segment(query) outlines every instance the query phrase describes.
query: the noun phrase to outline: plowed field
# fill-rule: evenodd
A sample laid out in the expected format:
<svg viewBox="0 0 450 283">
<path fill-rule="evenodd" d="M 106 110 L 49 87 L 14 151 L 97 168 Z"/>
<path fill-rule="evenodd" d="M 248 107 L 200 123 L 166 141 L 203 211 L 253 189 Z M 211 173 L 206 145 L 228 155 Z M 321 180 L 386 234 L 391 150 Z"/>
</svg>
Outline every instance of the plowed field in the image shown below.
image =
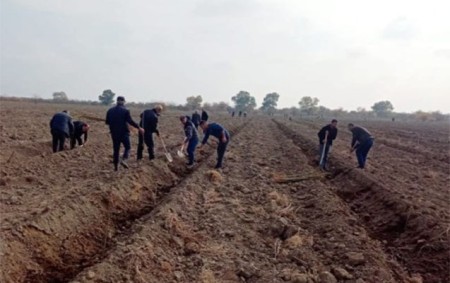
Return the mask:
<svg viewBox="0 0 450 283">
<path fill-rule="evenodd" d="M 197 165 L 191 169 L 185 169 L 185 160 L 176 157 L 176 150 L 184 135 L 176 112 L 164 112 L 160 119 L 160 131 L 174 159 L 172 163 L 167 162 L 160 142 L 155 139 L 157 158 L 153 162 L 145 161 L 139 167 L 134 160 L 138 135 L 132 131 L 132 154 L 129 169 L 112 170 L 112 145 L 105 123 L 80 116 L 104 118 L 107 108 L 103 107 L 23 103 L 2 101 L 0 117 L 0 158 L 1 282 L 358 282 L 449 282 L 449 124 L 407 124 L 380 122 L 362 124 L 375 135 L 375 145 L 369 154 L 368 165 L 364 170 L 356 169 L 355 157 L 347 152 L 351 137 L 341 122 L 337 140 L 331 153 L 331 172 L 325 173 L 317 169 L 317 132 L 323 124 L 318 122 L 289 121 L 261 116 L 240 118 L 210 113 L 210 119 L 224 125 L 231 133 L 231 140 L 225 158 L 225 167 L 219 171 L 213 170 L 216 156 L 214 143 L 203 152 L 197 152 Z M 63 109 L 69 109 L 73 117 L 88 122 L 91 126 L 88 142 L 84 147 L 52 154 L 48 124 L 52 114 Z M 130 109 L 136 120 L 141 109 Z"/>
</svg>

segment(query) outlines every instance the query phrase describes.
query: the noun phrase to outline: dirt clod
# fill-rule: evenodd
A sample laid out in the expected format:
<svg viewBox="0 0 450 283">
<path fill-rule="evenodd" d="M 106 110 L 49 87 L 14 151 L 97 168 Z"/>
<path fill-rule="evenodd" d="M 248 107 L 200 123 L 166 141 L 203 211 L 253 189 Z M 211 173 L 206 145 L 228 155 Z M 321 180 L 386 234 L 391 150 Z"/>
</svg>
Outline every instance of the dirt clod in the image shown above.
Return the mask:
<svg viewBox="0 0 450 283">
<path fill-rule="evenodd" d="M 318 282 L 321 283 L 337 283 L 337 280 L 334 275 L 327 271 L 323 271 L 325 272 L 321 272 L 318 277 Z"/>
<path fill-rule="evenodd" d="M 190 255 L 198 253 L 200 249 L 200 246 L 196 243 L 191 241 L 191 242 L 186 243 L 184 249 L 185 255 Z"/>
<path fill-rule="evenodd" d="M 206 172 L 206 174 L 209 180 L 210 181 L 214 183 L 218 183 L 222 182 L 223 178 L 221 174 L 216 170 L 210 170 Z"/>
<path fill-rule="evenodd" d="M 339 267 L 337 267 L 333 269 L 333 273 L 336 277 L 338 279 L 353 279 L 353 277 L 348 271 L 343 268 Z"/>
<path fill-rule="evenodd" d="M 183 276 L 182 272 L 178 271 L 176 271 L 174 272 L 174 276 L 177 280 L 181 280 Z"/>
<path fill-rule="evenodd" d="M 422 277 L 418 274 L 413 274 L 411 278 L 409 279 L 410 283 L 423 283 L 423 281 Z"/>
<path fill-rule="evenodd" d="M 290 281 L 292 277 L 292 271 L 288 269 L 283 269 L 280 275 L 280 277 L 285 281 Z"/>
<path fill-rule="evenodd" d="M 97 275 L 92 271 L 88 271 L 87 276 L 88 279 L 92 279 Z"/>
<path fill-rule="evenodd" d="M 354 266 L 358 265 L 363 264 L 365 263 L 365 259 L 363 254 L 362 253 L 354 252 L 349 252 L 345 254 L 347 255 L 346 256 L 349 264 Z"/>
<path fill-rule="evenodd" d="M 297 273 L 292 275 L 292 279 L 291 282 L 294 283 L 308 283 L 312 282 L 310 278 L 307 274 L 299 273 Z"/>
</svg>

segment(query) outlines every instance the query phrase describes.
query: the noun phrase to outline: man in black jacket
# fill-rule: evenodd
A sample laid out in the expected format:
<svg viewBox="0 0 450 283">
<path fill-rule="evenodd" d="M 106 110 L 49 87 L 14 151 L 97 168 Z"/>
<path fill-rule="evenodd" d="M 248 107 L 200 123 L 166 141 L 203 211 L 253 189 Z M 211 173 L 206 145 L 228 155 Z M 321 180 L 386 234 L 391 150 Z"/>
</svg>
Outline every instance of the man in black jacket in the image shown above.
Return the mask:
<svg viewBox="0 0 450 283">
<path fill-rule="evenodd" d="M 203 109 L 202 108 L 201 119 L 203 121 L 208 121 L 209 116 L 207 112 Z"/>
<path fill-rule="evenodd" d="M 191 121 L 194 125 L 197 130 L 200 123 L 201 119 L 202 120 L 200 115 L 196 109 L 192 115 Z"/>
<path fill-rule="evenodd" d="M 87 142 L 88 134 L 90 127 L 89 125 L 81 121 L 75 121 L 73 122 L 74 128 L 74 132 L 71 137 L 71 148 L 72 150 L 75 146 L 76 142 L 78 142 L 78 146 L 82 146 Z M 83 143 L 82 137 L 84 134 L 84 141 Z"/>
<path fill-rule="evenodd" d="M 64 110 L 64 111 L 55 114 L 52 118 L 50 122 L 50 126 L 52 137 L 52 141 L 53 153 L 64 150 L 65 139 L 70 137 L 73 132 L 74 128 L 72 121 L 72 119 L 69 115 L 68 111 Z"/>
<path fill-rule="evenodd" d="M 337 120 L 333 119 L 330 124 L 327 125 L 321 128 L 322 129 L 318 132 L 319 144 L 319 149 L 320 157 L 319 164 L 320 168 L 326 170 L 326 164 L 328 159 L 328 155 L 332 145 L 334 139 L 336 139 L 338 130 L 337 129 Z"/>
<path fill-rule="evenodd" d="M 145 129 L 145 133 L 139 135 L 137 155 L 137 159 L 139 162 L 143 157 L 144 143 L 145 141 L 148 151 L 150 161 L 155 158 L 154 153 L 154 148 L 153 133 L 156 133 L 159 137 L 159 130 L 157 129 L 158 121 L 158 117 L 163 109 L 161 105 L 157 105 L 154 109 L 148 109 L 143 111 L 140 116 L 141 117 L 140 126 Z"/>
<path fill-rule="evenodd" d="M 121 163 L 122 167 L 128 168 L 128 164 L 126 162 L 129 156 L 129 152 L 131 148 L 130 141 L 130 134 L 128 124 L 138 129 L 140 133 L 144 134 L 144 129 L 141 128 L 131 117 L 129 110 L 124 107 L 125 101 L 124 97 L 120 96 L 117 99 L 117 104 L 113 107 L 108 110 L 106 117 L 106 123 L 109 127 L 113 143 L 113 158 L 114 168 L 116 172 L 118 169 L 120 149 L 120 145 L 123 144 L 125 149 Z"/>
<path fill-rule="evenodd" d="M 367 156 L 369 151 L 373 145 L 373 138 L 370 132 L 366 129 L 362 127 L 356 126 L 352 123 L 348 123 L 348 128 L 352 133 L 353 135 L 350 152 L 356 151 L 356 155 L 358 162 L 358 168 L 364 169 L 366 161 Z"/>
</svg>

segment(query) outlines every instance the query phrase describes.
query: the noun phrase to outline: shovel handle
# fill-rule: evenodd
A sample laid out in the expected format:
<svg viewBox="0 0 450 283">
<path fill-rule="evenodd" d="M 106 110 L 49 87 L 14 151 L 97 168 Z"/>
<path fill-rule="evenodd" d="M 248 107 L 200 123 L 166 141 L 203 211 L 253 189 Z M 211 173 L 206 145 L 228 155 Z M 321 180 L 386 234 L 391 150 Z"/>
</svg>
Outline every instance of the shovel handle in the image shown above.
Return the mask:
<svg viewBox="0 0 450 283">
<path fill-rule="evenodd" d="M 159 138 L 162 144 L 165 151 L 167 152 L 166 146 L 161 136 L 159 134 Z"/>
</svg>

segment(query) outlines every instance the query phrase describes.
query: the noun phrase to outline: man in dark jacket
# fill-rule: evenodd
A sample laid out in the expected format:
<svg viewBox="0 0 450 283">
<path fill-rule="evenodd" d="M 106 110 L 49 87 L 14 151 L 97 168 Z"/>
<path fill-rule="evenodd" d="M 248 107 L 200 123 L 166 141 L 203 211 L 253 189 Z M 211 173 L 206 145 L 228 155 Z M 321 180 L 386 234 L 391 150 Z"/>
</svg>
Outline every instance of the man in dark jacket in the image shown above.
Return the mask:
<svg viewBox="0 0 450 283">
<path fill-rule="evenodd" d="M 192 115 L 191 121 L 194 125 L 197 130 L 200 123 L 201 119 L 202 120 L 200 115 L 196 109 Z"/>
<path fill-rule="evenodd" d="M 114 168 L 116 172 L 118 169 L 120 149 L 120 145 L 123 144 L 125 149 L 121 163 L 122 167 L 128 168 L 128 164 L 126 162 L 129 156 L 129 152 L 131 148 L 130 141 L 130 134 L 128 124 L 138 129 L 140 133 L 144 133 L 144 129 L 141 128 L 131 117 L 129 110 L 124 107 L 125 101 L 124 97 L 120 96 L 117 99 L 117 104 L 113 107 L 108 110 L 106 117 L 106 123 L 109 127 L 113 143 L 113 158 Z"/>
<path fill-rule="evenodd" d="M 217 123 L 213 123 L 209 124 L 205 121 L 201 121 L 200 126 L 203 130 L 204 136 L 201 147 L 206 144 L 210 135 L 211 135 L 217 138 L 219 142 L 217 149 L 217 153 L 218 157 L 217 159 L 217 163 L 215 167 L 217 169 L 222 168 L 222 164 L 224 155 L 230 138 L 228 131 L 224 127 Z"/>
<path fill-rule="evenodd" d="M 318 133 L 319 143 L 319 147 L 320 159 L 319 164 L 320 168 L 326 170 L 326 165 L 328 157 L 329 152 L 331 148 L 333 140 L 336 139 L 337 133 L 338 132 L 337 127 L 337 120 L 333 119 L 330 124 L 327 125 L 321 128 L 321 129 Z"/>
<path fill-rule="evenodd" d="M 148 109 L 143 111 L 140 116 L 141 117 L 140 126 L 144 128 L 145 132 L 144 134 L 139 134 L 138 148 L 137 155 L 137 161 L 141 160 L 143 157 L 144 143 L 146 144 L 148 151 L 150 161 L 155 158 L 154 153 L 154 148 L 153 133 L 156 133 L 159 137 L 159 130 L 157 129 L 158 121 L 158 117 L 163 109 L 161 105 L 157 105 L 154 109 Z"/>
<path fill-rule="evenodd" d="M 348 124 L 348 129 L 351 131 L 353 135 L 350 152 L 356 151 L 356 155 L 358 162 L 358 168 L 364 169 L 366 161 L 367 156 L 370 149 L 373 145 L 373 138 L 370 132 L 363 127 L 355 126 L 353 123 Z"/>
<path fill-rule="evenodd" d="M 188 156 L 189 160 L 187 164 L 188 168 L 193 166 L 194 164 L 194 155 L 196 147 L 198 143 L 198 133 L 194 125 L 188 116 L 182 116 L 181 115 L 180 120 L 183 125 L 184 130 L 185 134 L 185 137 L 183 141 L 184 149 L 185 147 L 188 154 Z"/>
<path fill-rule="evenodd" d="M 201 119 L 203 121 L 207 121 L 209 117 L 208 113 L 203 109 L 202 108 Z"/>
<path fill-rule="evenodd" d="M 69 115 L 68 111 L 64 110 L 64 111 L 55 114 L 52 118 L 50 122 L 50 126 L 52 137 L 52 145 L 54 153 L 60 151 L 64 150 L 65 139 L 70 137 L 73 132 L 73 127 L 72 119 Z"/>
<path fill-rule="evenodd" d="M 74 128 L 74 132 L 71 136 L 71 148 L 72 150 L 75 146 L 75 145 L 77 141 L 79 146 L 82 146 L 87 142 L 88 134 L 90 127 L 89 125 L 81 121 L 75 121 L 73 122 Z M 84 134 L 84 141 L 83 143 L 82 137 Z"/>
</svg>

